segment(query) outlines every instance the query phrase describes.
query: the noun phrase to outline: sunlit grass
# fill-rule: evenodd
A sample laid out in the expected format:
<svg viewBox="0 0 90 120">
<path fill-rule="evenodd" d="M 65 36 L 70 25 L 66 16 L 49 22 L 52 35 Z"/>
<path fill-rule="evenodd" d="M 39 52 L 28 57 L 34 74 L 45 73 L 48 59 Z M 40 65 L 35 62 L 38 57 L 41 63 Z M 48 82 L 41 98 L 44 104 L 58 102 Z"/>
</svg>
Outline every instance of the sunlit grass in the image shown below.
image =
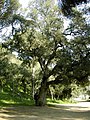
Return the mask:
<svg viewBox="0 0 90 120">
<path fill-rule="evenodd" d="M 30 96 L 24 97 L 26 96 L 21 95 L 23 96 L 16 96 L 11 94 L 13 93 L 5 92 L 0 92 L 0 107 L 7 106 L 13 106 L 22 105 L 23 106 L 34 105 L 34 100 L 31 99 Z M 49 98 L 48 97 L 47 102 L 48 105 L 53 104 L 62 104 L 75 103 L 75 101 L 64 99 L 66 100 L 59 100 L 53 99 L 53 100 Z"/>
<path fill-rule="evenodd" d="M 70 99 L 59 100 L 53 99 L 53 100 L 49 98 L 47 100 L 47 104 L 54 104 L 52 103 L 61 104 L 65 104 L 76 103 L 74 100 Z"/>
<path fill-rule="evenodd" d="M 19 97 L 20 96 L 14 96 L 10 93 L 4 92 L 0 92 L 0 107 L 6 106 L 10 106 L 15 105 L 13 106 L 20 105 L 25 105 L 23 106 L 28 105 L 33 105 L 34 103 L 35 102 L 31 99 L 30 99 L 28 95 L 28 98 L 27 98 L 23 96 Z"/>
</svg>

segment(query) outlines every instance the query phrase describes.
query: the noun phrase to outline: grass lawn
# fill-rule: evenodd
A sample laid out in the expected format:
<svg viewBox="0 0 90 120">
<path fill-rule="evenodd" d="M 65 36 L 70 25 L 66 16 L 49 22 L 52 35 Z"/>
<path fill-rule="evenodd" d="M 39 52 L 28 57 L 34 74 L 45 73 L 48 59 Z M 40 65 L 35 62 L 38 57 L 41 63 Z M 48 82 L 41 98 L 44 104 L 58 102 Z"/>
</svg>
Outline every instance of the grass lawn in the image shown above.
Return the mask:
<svg viewBox="0 0 90 120">
<path fill-rule="evenodd" d="M 19 105 L 17 106 L 21 105 L 25 105 L 23 106 L 28 105 L 26 106 L 30 105 L 34 105 L 34 101 L 31 99 L 29 98 L 31 97 L 21 96 L 20 95 L 18 96 L 12 95 L 12 93 L 2 92 L 0 94 L 0 105 L 1 107 L 8 106 L 13 106 L 11 105 L 15 106 Z M 56 99 L 52 100 L 48 98 L 47 100 L 47 104 L 50 105 L 54 103 L 59 104 L 64 104 L 68 103 L 66 104 L 71 103 L 76 103 L 74 101 L 68 100 L 63 100 L 65 101 L 59 100 L 54 100 Z"/>
</svg>

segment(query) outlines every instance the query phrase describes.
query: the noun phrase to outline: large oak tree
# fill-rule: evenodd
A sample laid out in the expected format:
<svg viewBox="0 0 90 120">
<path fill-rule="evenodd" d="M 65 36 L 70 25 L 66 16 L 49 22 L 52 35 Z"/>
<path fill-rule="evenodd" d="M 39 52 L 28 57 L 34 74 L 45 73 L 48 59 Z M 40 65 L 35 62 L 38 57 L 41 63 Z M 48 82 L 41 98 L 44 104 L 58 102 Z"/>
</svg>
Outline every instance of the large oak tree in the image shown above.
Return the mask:
<svg viewBox="0 0 90 120">
<path fill-rule="evenodd" d="M 52 1 L 48 1 L 46 2 L 38 2 L 34 3 L 30 6 L 29 7 L 29 11 L 26 20 L 18 16 L 17 20 L 18 19 L 20 27 L 15 31 L 14 30 L 14 34 L 13 39 L 9 39 L 5 44 L 11 51 L 15 51 L 18 52 L 18 57 L 26 64 L 30 65 L 33 60 L 38 62 L 39 63 L 41 79 L 40 77 L 40 84 L 38 90 L 36 91 L 35 98 L 36 105 L 38 105 L 42 106 L 46 104 L 46 99 L 47 91 L 49 87 L 49 85 L 56 84 L 70 84 L 73 82 L 84 85 L 84 84 L 88 82 L 88 77 L 90 74 L 90 58 L 90 45 L 89 47 L 90 41 L 89 30 L 90 26 L 86 23 L 84 18 L 83 18 L 81 13 L 74 11 L 74 17 L 72 18 L 72 22 L 67 30 L 64 33 L 63 21 L 62 17 L 61 17 L 59 8 L 58 8 L 50 3 Z M 66 36 L 68 35 L 72 35 L 73 37 L 72 39 L 68 39 Z"/>
</svg>

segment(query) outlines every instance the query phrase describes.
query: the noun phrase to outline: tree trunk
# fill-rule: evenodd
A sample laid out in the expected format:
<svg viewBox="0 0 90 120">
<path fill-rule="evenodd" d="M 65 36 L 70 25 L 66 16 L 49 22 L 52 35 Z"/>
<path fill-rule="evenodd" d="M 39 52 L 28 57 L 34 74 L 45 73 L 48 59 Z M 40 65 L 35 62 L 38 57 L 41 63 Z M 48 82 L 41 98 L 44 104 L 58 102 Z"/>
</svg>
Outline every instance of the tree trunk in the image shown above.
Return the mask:
<svg viewBox="0 0 90 120">
<path fill-rule="evenodd" d="M 0 91 L 3 92 L 3 83 L 1 79 L 0 82 Z"/>
<path fill-rule="evenodd" d="M 26 93 L 26 87 L 25 78 L 23 76 L 22 80 L 23 92 Z"/>
<path fill-rule="evenodd" d="M 36 106 L 45 106 L 46 104 L 46 97 L 48 88 L 47 84 L 47 80 L 43 80 L 45 81 L 41 83 L 41 87 L 39 89 L 38 93 L 36 93 L 34 97 Z"/>
</svg>

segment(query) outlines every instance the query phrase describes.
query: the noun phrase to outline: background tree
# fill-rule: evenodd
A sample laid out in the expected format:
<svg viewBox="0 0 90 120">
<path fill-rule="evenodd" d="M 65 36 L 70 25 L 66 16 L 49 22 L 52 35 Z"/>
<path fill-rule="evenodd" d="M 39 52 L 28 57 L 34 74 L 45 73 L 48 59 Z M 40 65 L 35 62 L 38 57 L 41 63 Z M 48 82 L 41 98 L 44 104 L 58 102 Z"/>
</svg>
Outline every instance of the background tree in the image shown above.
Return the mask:
<svg viewBox="0 0 90 120">
<path fill-rule="evenodd" d="M 5 72 L 7 68 L 7 66 L 8 60 L 6 56 L 7 54 L 7 50 L 6 50 L 3 48 L 2 47 L 0 44 L 0 91 L 3 91 L 3 89 L 5 82 Z"/>
<path fill-rule="evenodd" d="M 2 44 L 0 47 L 0 93 L 4 91 L 5 92 L 9 92 L 9 95 L 10 93 L 13 97 L 16 96 L 20 98 L 24 97 L 22 96 L 27 97 L 27 94 L 30 98 L 31 97 L 31 93 L 32 87 L 30 76 L 31 78 L 31 73 L 30 68 L 27 68 L 29 67 L 25 65 L 18 59 L 17 59 L 15 55 L 11 54 L 12 53 L 8 50 L 2 47 Z"/>
</svg>

